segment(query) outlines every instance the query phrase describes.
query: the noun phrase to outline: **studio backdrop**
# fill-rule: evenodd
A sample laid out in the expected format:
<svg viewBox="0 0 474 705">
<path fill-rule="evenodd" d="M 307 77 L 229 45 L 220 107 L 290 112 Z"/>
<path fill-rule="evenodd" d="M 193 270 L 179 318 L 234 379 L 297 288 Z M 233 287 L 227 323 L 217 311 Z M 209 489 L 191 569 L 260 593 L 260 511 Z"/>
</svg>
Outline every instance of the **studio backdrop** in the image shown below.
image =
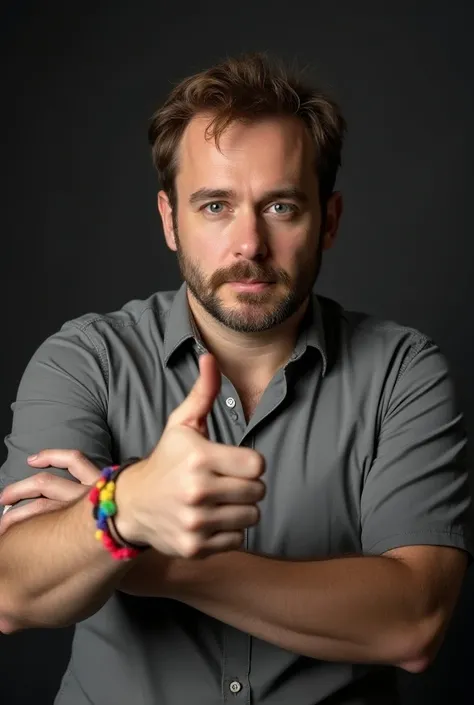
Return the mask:
<svg viewBox="0 0 474 705">
<path fill-rule="evenodd" d="M 2 60 L 2 186 L 0 280 L 2 303 L 1 345 L 0 428 L 4 436 L 11 430 L 11 405 L 22 373 L 36 347 L 67 320 L 84 313 L 114 311 L 133 298 L 147 298 L 153 291 L 174 289 L 181 283 L 174 254 L 166 249 L 156 208 L 156 183 L 147 143 L 148 118 L 178 80 L 225 57 L 246 50 L 264 50 L 307 69 L 308 76 L 331 92 L 341 104 L 349 127 L 338 188 L 344 193 L 345 209 L 337 245 L 325 256 L 317 290 L 351 309 L 360 310 L 418 328 L 435 339 L 449 360 L 470 435 L 474 432 L 474 240 L 472 220 L 474 146 L 473 142 L 474 108 L 472 38 L 473 2 L 428 0 L 391 2 L 339 0 L 335 2 L 283 0 L 224 3 L 126 2 L 5 2 L 0 9 Z M 54 631 L 34 630 L 0 637 L 0 701 L 14 705 L 50 705 L 69 657 L 71 629 Z M 471 569 L 443 648 L 433 665 L 421 675 L 399 674 L 405 704 L 460 705 L 472 702 L 474 659 L 474 574 Z"/>
</svg>

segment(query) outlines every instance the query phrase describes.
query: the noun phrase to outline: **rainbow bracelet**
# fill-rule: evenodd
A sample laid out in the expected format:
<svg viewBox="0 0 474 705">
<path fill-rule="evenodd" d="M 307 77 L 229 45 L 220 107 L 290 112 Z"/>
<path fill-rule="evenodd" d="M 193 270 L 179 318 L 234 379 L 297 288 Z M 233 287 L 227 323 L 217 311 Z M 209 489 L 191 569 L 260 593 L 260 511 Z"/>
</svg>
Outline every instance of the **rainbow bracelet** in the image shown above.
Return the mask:
<svg viewBox="0 0 474 705">
<path fill-rule="evenodd" d="M 93 516 L 96 522 L 95 538 L 100 541 L 116 560 L 131 560 L 140 554 L 143 549 L 136 547 L 136 548 L 120 545 L 114 538 L 110 530 L 108 521 L 117 514 L 117 507 L 115 500 L 116 479 L 119 473 L 129 465 L 136 461 L 136 458 L 120 465 L 108 466 L 102 469 L 100 477 L 92 487 L 89 493 L 90 500 L 93 505 Z"/>
</svg>

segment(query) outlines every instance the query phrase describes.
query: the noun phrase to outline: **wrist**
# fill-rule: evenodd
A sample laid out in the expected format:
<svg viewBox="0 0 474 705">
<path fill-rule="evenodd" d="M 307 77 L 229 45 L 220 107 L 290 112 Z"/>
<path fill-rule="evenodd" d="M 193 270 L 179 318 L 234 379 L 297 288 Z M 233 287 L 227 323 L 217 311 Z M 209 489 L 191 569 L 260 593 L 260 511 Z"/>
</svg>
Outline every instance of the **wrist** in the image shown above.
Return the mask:
<svg viewBox="0 0 474 705">
<path fill-rule="evenodd" d="M 113 518 L 113 522 L 117 538 L 121 538 L 129 543 L 145 547 L 149 545 L 144 534 L 144 531 L 137 517 L 137 504 L 136 499 L 140 482 L 140 478 L 145 462 L 144 460 L 139 460 L 120 472 L 115 482 L 115 503 L 117 508 L 117 512 Z"/>
</svg>

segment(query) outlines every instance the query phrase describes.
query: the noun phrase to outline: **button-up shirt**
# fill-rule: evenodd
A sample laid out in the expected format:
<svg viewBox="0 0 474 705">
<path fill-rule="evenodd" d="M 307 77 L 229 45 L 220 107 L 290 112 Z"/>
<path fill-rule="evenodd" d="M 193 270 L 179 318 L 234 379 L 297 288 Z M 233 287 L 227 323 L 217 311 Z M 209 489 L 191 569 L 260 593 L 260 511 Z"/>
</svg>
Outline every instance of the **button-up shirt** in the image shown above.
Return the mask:
<svg viewBox="0 0 474 705">
<path fill-rule="evenodd" d="M 417 330 L 344 309 L 332 300 L 313 294 L 288 363 L 275 373 L 248 423 L 236 388 L 226 376 L 208 419 L 209 438 L 216 442 L 253 448 L 264 456 L 266 495 L 260 503 L 260 522 L 246 531 L 244 550 L 286 560 L 337 558 L 346 555 L 377 555 L 403 545 L 437 544 L 473 551 L 468 532 L 469 496 L 466 463 L 466 438 L 446 360 L 435 343 Z M 393 667 L 324 661 L 297 654 L 236 629 L 176 600 L 133 596 L 117 590 L 97 613 L 76 625 L 71 659 L 55 701 L 56 705 L 289 705 L 397 703 Z M 24 372 L 13 408 L 13 427 L 6 439 L 8 455 L 0 474 L 2 486 L 37 472 L 26 463 L 26 456 L 44 448 L 77 448 L 100 467 L 149 454 L 158 442 L 171 412 L 184 400 L 199 375 L 198 358 L 205 350 L 192 325 L 185 284 L 177 291 L 155 293 L 146 300 L 133 300 L 110 314 L 87 314 L 70 321 L 38 347 Z M 52 472 L 73 480 L 66 469 L 50 468 Z"/>
</svg>

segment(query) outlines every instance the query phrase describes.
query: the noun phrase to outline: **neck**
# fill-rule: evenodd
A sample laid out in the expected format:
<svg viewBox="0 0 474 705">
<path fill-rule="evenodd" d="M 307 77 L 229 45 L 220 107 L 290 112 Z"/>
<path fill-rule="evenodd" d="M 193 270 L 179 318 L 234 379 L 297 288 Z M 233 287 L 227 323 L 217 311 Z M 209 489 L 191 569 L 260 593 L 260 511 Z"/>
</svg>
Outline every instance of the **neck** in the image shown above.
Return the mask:
<svg viewBox="0 0 474 705">
<path fill-rule="evenodd" d="M 231 381 L 247 379 L 253 383 L 257 381 L 266 384 L 273 376 L 278 369 L 285 365 L 294 349 L 300 323 L 309 304 L 309 296 L 304 302 L 297 312 L 281 324 L 269 330 L 255 333 L 244 333 L 232 330 L 218 321 L 207 312 L 188 289 L 187 294 L 190 310 L 196 327 L 208 351 L 213 354 L 217 361 L 220 369 Z"/>
</svg>

